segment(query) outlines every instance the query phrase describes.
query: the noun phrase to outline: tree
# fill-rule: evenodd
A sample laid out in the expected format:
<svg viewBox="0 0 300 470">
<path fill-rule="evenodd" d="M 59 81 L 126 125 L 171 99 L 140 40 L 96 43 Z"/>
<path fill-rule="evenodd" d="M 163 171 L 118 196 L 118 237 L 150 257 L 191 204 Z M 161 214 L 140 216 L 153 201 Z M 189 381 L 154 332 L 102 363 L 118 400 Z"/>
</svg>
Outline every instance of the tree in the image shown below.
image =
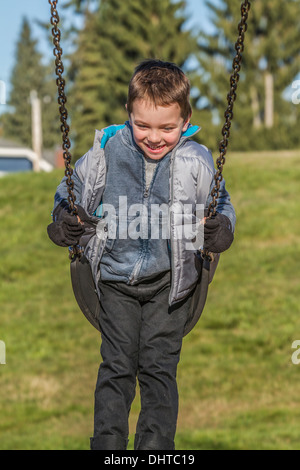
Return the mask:
<svg viewBox="0 0 300 470">
<path fill-rule="evenodd" d="M 246 36 L 246 47 L 244 55 L 238 93 L 238 99 L 235 105 L 235 113 L 238 121 L 234 122 L 235 127 L 242 131 L 243 139 L 239 139 L 239 146 L 244 142 L 249 146 L 263 141 L 267 144 L 277 146 L 279 137 L 283 139 L 285 147 L 289 145 L 288 139 L 284 137 L 294 125 L 298 110 L 284 98 L 283 93 L 292 82 L 299 71 L 300 61 L 300 29 L 298 20 L 300 15 L 300 1 L 288 0 L 284 2 L 280 0 L 256 0 L 251 7 L 248 23 L 249 27 Z M 231 71 L 232 60 L 235 54 L 233 47 L 237 36 L 237 27 L 240 17 L 240 0 L 223 0 L 218 7 L 210 0 L 206 1 L 211 13 L 215 30 L 213 35 L 202 34 L 199 43 L 200 52 L 198 56 L 203 72 L 198 87 L 208 100 L 206 104 L 208 110 L 217 114 L 221 118 L 226 105 L 226 97 L 228 90 L 228 77 Z"/>
<path fill-rule="evenodd" d="M 3 122 L 4 136 L 20 142 L 25 145 L 31 147 L 32 143 L 31 136 L 31 111 L 30 94 L 32 90 L 35 90 L 42 102 L 43 130 L 43 136 L 44 146 L 48 148 L 59 142 L 59 123 L 57 119 L 57 106 L 55 103 L 55 81 L 47 66 L 42 63 L 42 56 L 37 49 L 37 40 L 33 39 L 29 22 L 24 18 L 19 39 L 17 43 L 15 63 L 11 77 L 11 93 L 7 104 L 11 107 L 11 112 L 7 113 L 3 116 Z"/>
<path fill-rule="evenodd" d="M 125 107 L 129 80 L 136 65 L 145 58 L 158 58 L 175 62 L 180 66 L 184 66 L 187 59 L 196 49 L 196 42 L 190 31 L 185 31 L 183 27 L 186 19 L 183 13 L 185 1 L 174 2 L 170 0 L 129 0 L 125 2 L 121 0 L 102 0 L 96 10 L 90 10 L 85 2 L 78 2 L 84 7 L 85 24 L 83 29 L 79 32 L 76 51 L 73 55 L 70 70 L 70 77 L 73 82 L 73 86 L 70 95 L 70 102 L 72 106 L 72 128 L 74 132 L 76 143 L 76 157 L 82 155 L 92 144 L 94 129 L 116 123 L 124 122 L 127 117 Z"/>
</svg>

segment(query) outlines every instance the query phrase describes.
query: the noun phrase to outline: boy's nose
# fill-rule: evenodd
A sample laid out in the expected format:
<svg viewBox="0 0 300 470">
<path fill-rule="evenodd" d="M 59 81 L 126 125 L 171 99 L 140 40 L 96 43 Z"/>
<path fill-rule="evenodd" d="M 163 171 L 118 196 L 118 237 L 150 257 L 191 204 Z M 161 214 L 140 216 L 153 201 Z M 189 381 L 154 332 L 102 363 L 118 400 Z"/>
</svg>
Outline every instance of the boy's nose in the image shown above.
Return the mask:
<svg viewBox="0 0 300 470">
<path fill-rule="evenodd" d="M 148 135 L 148 139 L 149 143 L 154 144 L 155 144 L 159 143 L 161 139 L 159 134 L 160 133 L 154 130 L 152 131 L 150 131 Z"/>
</svg>

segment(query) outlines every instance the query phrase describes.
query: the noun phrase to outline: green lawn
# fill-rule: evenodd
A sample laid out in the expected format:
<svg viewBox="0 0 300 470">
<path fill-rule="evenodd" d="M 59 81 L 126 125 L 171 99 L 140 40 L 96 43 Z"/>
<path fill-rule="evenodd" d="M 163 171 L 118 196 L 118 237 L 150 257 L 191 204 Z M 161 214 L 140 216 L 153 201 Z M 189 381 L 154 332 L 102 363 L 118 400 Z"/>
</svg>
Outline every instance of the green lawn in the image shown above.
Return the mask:
<svg viewBox="0 0 300 470">
<path fill-rule="evenodd" d="M 299 401 L 300 367 L 291 362 L 293 340 L 300 339 L 300 290 L 299 286 L 300 242 L 299 194 L 300 186 L 300 151 L 288 153 L 229 154 L 224 171 L 228 188 L 237 212 L 237 222 L 235 242 L 230 250 L 222 255 L 202 318 L 192 332 L 185 338 L 178 373 L 180 408 L 176 441 L 176 449 L 300 449 L 300 410 Z M 54 246 L 47 238 L 46 227 L 50 220 L 54 191 L 63 174 L 56 171 L 50 174 L 21 174 L 0 179 L 0 204 L 2 259 L 0 264 L 1 290 L 0 340 L 6 343 L 6 365 L 0 365 L 0 449 L 89 449 L 89 438 L 93 432 L 93 396 L 100 358 L 100 339 L 98 333 L 85 319 L 74 300 L 69 275 L 68 251 Z M 130 418 L 131 436 L 128 448 L 133 449 L 133 438 L 139 405 L 138 392 Z"/>
</svg>

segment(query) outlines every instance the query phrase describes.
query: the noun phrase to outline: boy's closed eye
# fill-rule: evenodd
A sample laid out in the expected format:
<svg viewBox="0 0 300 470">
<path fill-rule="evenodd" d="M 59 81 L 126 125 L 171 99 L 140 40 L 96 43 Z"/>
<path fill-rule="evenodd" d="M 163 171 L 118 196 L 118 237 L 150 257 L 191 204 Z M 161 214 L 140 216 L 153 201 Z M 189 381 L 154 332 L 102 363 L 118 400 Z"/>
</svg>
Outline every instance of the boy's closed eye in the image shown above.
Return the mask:
<svg viewBox="0 0 300 470">
<path fill-rule="evenodd" d="M 137 123 L 135 123 L 136 126 L 141 129 L 147 129 L 150 127 L 145 124 Z M 175 129 L 175 127 L 162 127 L 161 129 L 164 131 L 169 132 Z"/>
</svg>

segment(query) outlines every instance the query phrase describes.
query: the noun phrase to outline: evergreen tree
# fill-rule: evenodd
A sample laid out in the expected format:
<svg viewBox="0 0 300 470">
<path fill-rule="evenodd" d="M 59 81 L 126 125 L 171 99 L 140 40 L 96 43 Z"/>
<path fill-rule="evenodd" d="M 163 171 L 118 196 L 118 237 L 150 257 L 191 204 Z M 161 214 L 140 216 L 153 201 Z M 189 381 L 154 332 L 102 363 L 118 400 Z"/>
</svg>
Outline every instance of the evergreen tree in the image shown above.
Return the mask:
<svg viewBox="0 0 300 470">
<path fill-rule="evenodd" d="M 57 105 L 55 102 L 55 83 L 48 67 L 42 64 L 42 56 L 37 49 L 37 40 L 33 39 L 29 22 L 24 18 L 22 25 L 21 33 L 16 48 L 16 59 L 11 78 L 11 91 L 8 104 L 11 108 L 11 112 L 7 113 L 3 116 L 3 131 L 4 137 L 13 139 L 29 147 L 32 147 L 31 116 L 31 109 L 30 94 L 32 90 L 36 91 L 42 103 L 43 139 L 44 147 L 49 148 L 60 142 L 59 139 L 59 123 L 57 119 Z"/>
<path fill-rule="evenodd" d="M 291 146 L 287 136 L 294 126 L 298 109 L 284 99 L 283 93 L 295 78 L 300 66 L 300 30 L 299 26 L 300 8 L 300 2 L 292 0 L 280 1 L 282 0 L 256 0 L 252 3 L 248 23 L 249 27 L 246 36 L 246 46 L 243 59 L 241 77 L 239 84 L 238 97 L 235 107 L 235 117 L 234 126 L 241 131 L 243 138 L 239 138 L 233 145 L 246 148 L 255 145 L 261 146 L 271 145 L 275 147 L 279 145 Z M 229 90 L 229 78 L 231 71 L 232 60 L 235 54 L 234 46 L 237 36 L 237 26 L 240 20 L 240 0 L 222 0 L 221 6 L 216 6 L 211 0 L 207 0 L 207 5 L 211 12 L 216 33 L 209 35 L 201 34 L 199 59 L 203 72 L 198 85 L 202 95 L 207 97 L 206 112 L 215 112 L 222 121 L 226 105 L 226 97 Z"/>
<path fill-rule="evenodd" d="M 146 58 L 157 58 L 174 62 L 183 67 L 187 59 L 196 49 L 196 42 L 190 31 L 184 31 L 183 25 L 186 20 L 183 13 L 185 2 L 181 1 L 175 3 L 170 0 L 129 0 L 125 2 L 121 0 L 102 0 L 97 9 L 92 11 L 85 7 L 85 25 L 78 36 L 77 49 L 73 56 L 70 71 L 70 78 L 75 82 L 70 95 L 70 102 L 72 106 L 72 126 L 76 141 L 76 157 L 82 155 L 92 144 L 94 129 L 103 127 L 115 123 L 123 123 L 127 118 L 125 107 L 127 97 L 128 83 L 135 67 L 140 61 Z"/>
</svg>

